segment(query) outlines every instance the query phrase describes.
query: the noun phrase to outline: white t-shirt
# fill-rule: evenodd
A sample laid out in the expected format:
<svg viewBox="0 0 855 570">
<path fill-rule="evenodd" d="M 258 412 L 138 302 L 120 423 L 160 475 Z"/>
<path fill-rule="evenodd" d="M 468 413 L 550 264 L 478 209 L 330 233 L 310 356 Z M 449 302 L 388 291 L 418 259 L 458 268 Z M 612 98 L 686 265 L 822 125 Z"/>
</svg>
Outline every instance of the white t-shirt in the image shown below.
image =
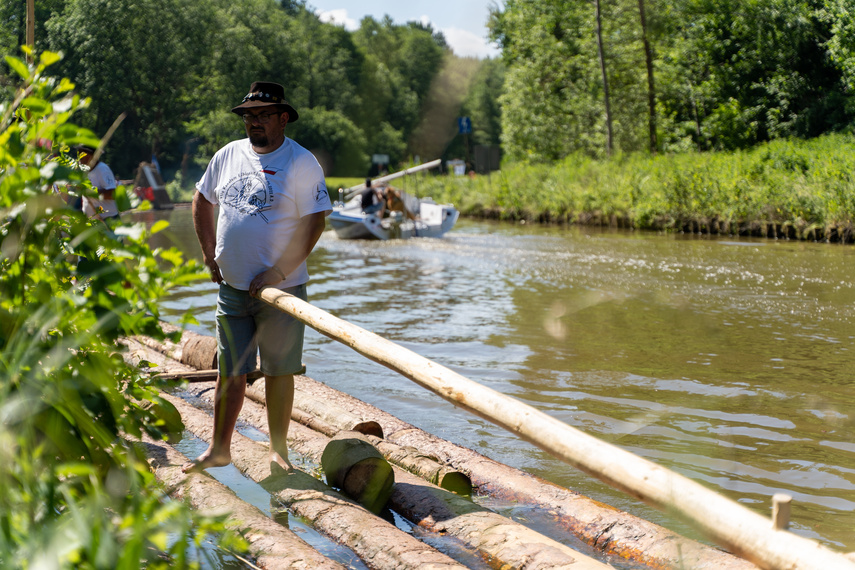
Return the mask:
<svg viewBox="0 0 855 570">
<path fill-rule="evenodd" d="M 254 277 L 274 266 L 291 242 L 300 219 L 307 215 L 320 212 L 331 213 L 332 207 L 326 187 L 322 168 L 311 153 L 287 137 L 279 148 L 269 154 L 258 154 L 252 148 L 248 138 L 227 144 L 214 155 L 196 188 L 212 204 L 219 204 L 215 258 L 225 282 L 236 289 L 249 290 L 249 285 Z M 282 289 L 306 283 L 309 277 L 305 261 L 276 286 Z"/>
<path fill-rule="evenodd" d="M 115 190 L 117 186 L 117 181 L 112 171 L 107 164 L 99 161 L 95 166 L 88 171 L 87 175 L 93 187 L 97 189 L 99 193 L 105 190 Z M 119 215 L 118 208 L 114 199 L 105 199 L 91 200 L 84 197 L 83 204 L 83 211 L 90 217 L 96 214 L 97 206 L 103 208 L 102 218 L 114 217 Z"/>
</svg>

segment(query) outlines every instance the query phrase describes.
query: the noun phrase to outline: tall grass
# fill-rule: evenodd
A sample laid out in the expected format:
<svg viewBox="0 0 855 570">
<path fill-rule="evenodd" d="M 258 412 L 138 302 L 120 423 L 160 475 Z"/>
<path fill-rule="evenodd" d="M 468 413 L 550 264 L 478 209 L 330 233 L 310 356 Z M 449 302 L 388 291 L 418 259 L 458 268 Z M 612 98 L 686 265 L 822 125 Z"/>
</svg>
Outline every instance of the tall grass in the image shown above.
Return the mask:
<svg viewBox="0 0 855 570">
<path fill-rule="evenodd" d="M 573 155 L 556 164 L 506 164 L 501 171 L 475 177 L 419 177 L 417 193 L 456 204 L 464 215 L 551 222 L 609 224 L 644 229 L 664 229 L 755 234 L 852 241 L 855 237 L 855 136 L 836 134 L 809 140 L 779 140 L 745 151 L 729 153 L 690 153 L 674 155 L 625 155 L 606 161 Z"/>
</svg>

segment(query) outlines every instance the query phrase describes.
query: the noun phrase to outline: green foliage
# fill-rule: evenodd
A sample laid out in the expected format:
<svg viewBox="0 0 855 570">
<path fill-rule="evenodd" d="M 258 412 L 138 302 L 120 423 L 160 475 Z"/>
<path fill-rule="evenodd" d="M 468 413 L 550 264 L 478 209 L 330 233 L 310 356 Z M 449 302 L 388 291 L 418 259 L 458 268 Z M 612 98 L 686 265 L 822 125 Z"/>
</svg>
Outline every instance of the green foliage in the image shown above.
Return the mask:
<svg viewBox="0 0 855 570">
<path fill-rule="evenodd" d="M 499 102 L 505 79 L 505 65 L 501 59 L 491 59 L 485 61 L 479 68 L 473 80 L 471 88 L 465 98 L 460 114 L 471 118 L 472 126 L 472 138 L 474 144 L 483 145 L 499 145 L 501 141 L 501 110 Z"/>
<path fill-rule="evenodd" d="M 152 250 L 146 245 L 150 234 L 163 230 L 163 223 L 152 226 L 118 224 L 111 229 L 67 205 L 63 197 L 96 196 L 68 151 L 75 143 L 99 144 L 92 131 L 77 127 L 69 120 L 91 103 L 75 94 L 72 82 L 49 78 L 44 70 L 59 57 L 45 51 L 34 68 L 10 56 L 5 63 L 24 80 L 14 99 L 0 99 L 0 386 L 0 566 L 74 568 L 189 568 L 188 546 L 195 546 L 210 532 L 222 530 L 221 522 L 193 517 L 182 504 L 168 501 L 158 488 L 141 454 L 125 440 L 146 433 L 158 439 L 182 429 L 173 407 L 158 395 L 158 381 L 145 378 L 122 359 L 120 339 L 137 333 L 164 337 L 159 325 L 157 302 L 172 287 L 201 277 L 197 266 L 175 250 Z"/>
<path fill-rule="evenodd" d="M 720 222 L 724 231 L 735 232 L 763 224 L 774 224 L 793 228 L 797 237 L 804 237 L 816 228 L 830 228 L 851 233 L 855 227 L 855 138 L 847 135 L 830 135 L 808 141 L 786 140 L 773 141 L 748 151 L 679 154 L 650 156 L 645 153 L 626 154 L 609 161 L 596 160 L 581 154 L 572 155 L 555 164 L 539 165 L 528 163 L 505 164 L 501 172 L 471 180 L 465 177 L 433 177 L 421 183 L 420 190 L 440 201 L 452 201 L 465 213 L 480 214 L 491 212 L 501 218 L 608 224 L 618 220 L 638 229 L 682 229 L 685 224 L 707 225 Z"/>
<path fill-rule="evenodd" d="M 333 175 L 341 175 L 368 170 L 369 158 L 364 152 L 366 143 L 363 133 L 346 117 L 341 113 L 320 108 L 305 110 L 300 116 L 300 120 L 291 127 L 291 136 L 318 157 L 325 171 Z"/>
<path fill-rule="evenodd" d="M 648 37 L 652 45 L 659 147 L 665 151 L 745 149 L 764 141 L 794 137 L 812 137 L 849 128 L 855 115 L 852 96 L 855 35 L 849 0 L 655 0 L 647 2 Z M 593 5 L 565 0 L 507 0 L 491 17 L 492 36 L 502 44 L 507 80 L 503 96 L 502 138 L 506 155 L 516 160 L 555 161 L 578 151 L 601 157 L 605 143 L 603 89 L 594 37 Z M 640 13 L 637 0 L 614 0 L 602 3 L 603 36 L 616 146 L 623 153 L 645 150 L 648 113 L 645 101 L 648 89 L 641 37 Z"/>
<path fill-rule="evenodd" d="M 273 80 L 285 85 L 290 102 L 302 113 L 316 114 L 328 126 L 327 111 L 361 132 L 346 132 L 349 143 L 323 149 L 336 171 L 363 176 L 368 167 L 365 157 L 382 152 L 403 160 L 410 156 L 409 136 L 421 118 L 424 99 L 448 49 L 443 37 L 428 26 L 366 20 L 361 30 L 351 33 L 336 25 L 323 23 L 303 1 L 246 0 L 238 7 L 224 0 L 201 3 L 188 0 L 45 0 L 40 15 L 39 42 L 67 55 L 59 70 L 92 96 L 92 103 L 80 116 L 95 133 L 105 133 L 123 112 L 125 118 L 111 139 L 107 160 L 120 178 L 134 178 L 133 170 L 154 153 L 167 173 L 181 169 L 186 178 L 196 178 L 215 151 L 244 132 L 228 111 L 243 97 L 253 80 Z M 0 20 L 14 25 L 0 33 L 0 45 L 15 46 L 21 43 L 23 5 L 0 7 Z M 303 118 L 287 133 L 301 143 L 316 145 L 318 126 L 302 127 Z"/>
</svg>

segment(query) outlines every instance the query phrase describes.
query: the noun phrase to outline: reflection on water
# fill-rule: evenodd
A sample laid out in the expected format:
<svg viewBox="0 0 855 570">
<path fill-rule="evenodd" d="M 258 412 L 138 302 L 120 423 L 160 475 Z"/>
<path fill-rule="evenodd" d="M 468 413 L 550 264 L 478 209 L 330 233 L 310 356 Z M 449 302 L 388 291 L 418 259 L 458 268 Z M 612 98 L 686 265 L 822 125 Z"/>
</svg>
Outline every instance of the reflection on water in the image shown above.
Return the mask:
<svg viewBox="0 0 855 570">
<path fill-rule="evenodd" d="M 524 401 L 569 424 L 690 477 L 767 516 L 772 494 L 785 491 L 794 497 L 791 529 L 840 550 L 855 550 L 855 451 L 851 370 L 855 316 L 855 290 L 850 277 L 855 255 L 853 246 L 541 227 L 462 221 L 445 239 L 390 242 L 345 242 L 326 231 L 310 261 L 309 299 L 321 308 L 409 348 L 487 386 Z M 597 482 L 487 422 L 462 411 L 338 343 L 309 330 L 304 358 L 310 376 L 384 409 L 424 429 L 602 501 L 693 536 L 685 526 Z M 189 309 L 200 319 L 200 332 L 213 332 L 214 285 L 202 283 L 178 293 L 164 311 L 173 314 Z M 158 239 L 173 239 L 192 256 L 199 255 L 187 208 L 169 213 L 173 226 Z"/>
</svg>

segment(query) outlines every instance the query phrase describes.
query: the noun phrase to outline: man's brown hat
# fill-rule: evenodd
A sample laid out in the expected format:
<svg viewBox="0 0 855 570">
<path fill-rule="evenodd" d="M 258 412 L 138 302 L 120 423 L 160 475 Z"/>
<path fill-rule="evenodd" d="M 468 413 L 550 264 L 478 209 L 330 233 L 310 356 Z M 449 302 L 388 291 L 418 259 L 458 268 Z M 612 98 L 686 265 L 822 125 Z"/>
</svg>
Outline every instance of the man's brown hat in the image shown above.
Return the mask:
<svg viewBox="0 0 855 570">
<path fill-rule="evenodd" d="M 271 82 L 259 82 L 252 83 L 249 93 L 243 99 L 240 105 L 233 108 L 232 112 L 239 115 L 243 115 L 247 109 L 259 107 L 276 106 L 289 113 L 289 123 L 295 122 L 298 118 L 298 112 L 284 99 L 284 89 L 282 85 Z"/>
</svg>

